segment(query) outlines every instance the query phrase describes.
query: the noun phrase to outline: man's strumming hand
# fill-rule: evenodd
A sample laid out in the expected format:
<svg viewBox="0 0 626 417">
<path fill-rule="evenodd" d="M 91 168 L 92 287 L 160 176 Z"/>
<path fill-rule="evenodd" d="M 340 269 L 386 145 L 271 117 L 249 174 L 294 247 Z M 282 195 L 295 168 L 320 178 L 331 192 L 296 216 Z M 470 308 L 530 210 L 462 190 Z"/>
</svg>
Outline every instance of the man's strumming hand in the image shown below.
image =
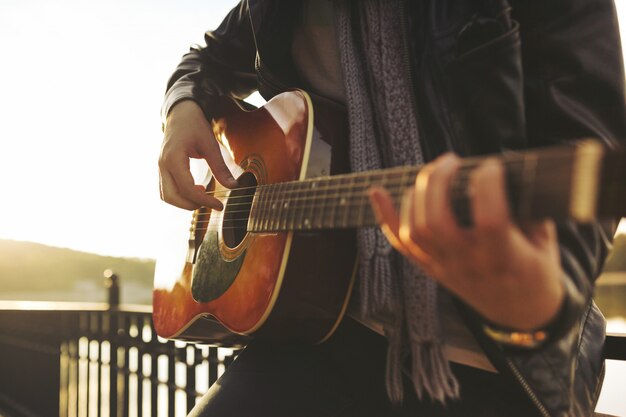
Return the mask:
<svg viewBox="0 0 626 417">
<path fill-rule="evenodd" d="M 231 188 L 236 187 L 237 183 L 225 163 L 221 153 L 219 145 L 208 122 L 201 109 L 194 101 L 186 100 L 178 103 L 171 110 L 166 121 L 163 141 L 159 159 L 160 194 L 163 201 L 178 207 L 191 210 L 204 206 L 220 210 L 224 207 L 221 202 L 215 198 L 206 194 L 204 186 L 195 184 L 190 171 L 190 158 L 206 160 L 216 180 L 226 187 Z"/>
</svg>

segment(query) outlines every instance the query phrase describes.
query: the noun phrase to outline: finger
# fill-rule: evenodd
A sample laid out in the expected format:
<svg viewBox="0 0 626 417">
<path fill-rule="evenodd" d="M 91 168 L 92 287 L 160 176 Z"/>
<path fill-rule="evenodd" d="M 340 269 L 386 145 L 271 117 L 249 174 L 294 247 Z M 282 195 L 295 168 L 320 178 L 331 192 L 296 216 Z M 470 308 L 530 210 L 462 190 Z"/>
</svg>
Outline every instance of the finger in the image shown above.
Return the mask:
<svg viewBox="0 0 626 417">
<path fill-rule="evenodd" d="M 202 140 L 198 142 L 198 155 L 206 160 L 216 180 L 225 187 L 230 188 L 235 188 L 239 185 L 226 164 L 222 155 L 220 146 L 211 130 L 209 140 Z"/>
<path fill-rule="evenodd" d="M 379 187 L 373 187 L 369 189 L 368 194 L 375 216 L 383 232 L 393 247 L 402 252 L 404 251 L 404 249 L 399 238 L 399 218 L 393 201 L 387 191 Z"/>
<path fill-rule="evenodd" d="M 546 220 L 539 222 L 528 223 L 521 226 L 520 227 L 525 237 L 526 237 L 530 244 L 537 248 L 548 248 L 557 244 L 557 235 L 556 226 L 553 220 L 546 219 Z"/>
<path fill-rule="evenodd" d="M 492 244 L 502 244 L 506 243 L 507 236 L 513 226 L 511 222 L 505 188 L 504 169 L 501 163 L 494 159 L 489 159 L 484 162 L 475 169 L 470 175 L 470 188 L 472 191 L 472 199 L 471 203 L 474 216 L 474 231 L 481 234 L 485 238 L 490 240 Z"/>
<path fill-rule="evenodd" d="M 431 263 L 431 257 L 427 250 L 428 249 L 419 243 L 422 242 L 418 239 L 414 223 L 415 215 L 414 216 L 415 204 L 415 189 L 409 189 L 402 197 L 400 213 L 400 217 L 399 238 L 406 251 L 410 253 L 412 259 L 418 262 L 421 266 L 425 267 Z"/>
<path fill-rule="evenodd" d="M 196 203 L 183 197 L 178 193 L 177 188 L 175 182 L 169 173 L 165 171 L 160 173 L 160 184 L 159 182 L 160 190 L 160 195 L 162 200 L 177 207 L 184 209 L 191 210 L 198 208 Z"/>
<path fill-rule="evenodd" d="M 428 177 L 418 175 L 415 188 L 416 194 L 415 200 L 418 204 L 415 214 L 415 225 L 417 232 L 416 242 L 432 255 L 442 256 L 449 251 L 451 246 L 460 243 L 464 237 L 457 225 L 451 210 L 449 196 L 450 185 L 459 167 L 460 159 L 452 154 L 446 154 L 436 160 L 431 164 L 432 168 L 428 170 Z"/>
<path fill-rule="evenodd" d="M 204 187 L 196 185 L 189 169 L 189 160 L 186 155 L 181 153 L 171 157 L 166 162 L 165 170 L 171 177 L 175 183 L 177 197 L 193 202 L 196 208 L 203 206 L 219 210 L 223 208 L 222 203 L 217 199 L 206 194 Z"/>
</svg>

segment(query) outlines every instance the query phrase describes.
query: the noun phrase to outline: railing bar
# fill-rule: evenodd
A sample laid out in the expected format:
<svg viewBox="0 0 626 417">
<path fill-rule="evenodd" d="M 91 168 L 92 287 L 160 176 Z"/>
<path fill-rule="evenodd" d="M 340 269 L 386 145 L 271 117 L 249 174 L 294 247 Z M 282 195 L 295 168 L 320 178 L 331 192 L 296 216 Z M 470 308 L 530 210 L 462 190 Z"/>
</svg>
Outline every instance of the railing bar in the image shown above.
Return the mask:
<svg viewBox="0 0 626 417">
<path fill-rule="evenodd" d="M 175 408 L 176 386 L 176 378 L 175 371 L 176 359 L 175 355 L 176 349 L 174 352 L 170 352 L 167 357 L 168 357 L 168 417 L 175 417 Z"/>
<path fill-rule="evenodd" d="M 71 343 L 74 347 L 73 354 L 73 358 L 72 362 L 74 362 L 73 366 L 74 370 L 73 374 L 74 376 L 74 398 L 75 402 L 74 407 L 74 417 L 79 417 L 80 409 L 79 411 L 80 389 L 80 360 L 79 343 L 78 339 L 73 339 Z"/>
<path fill-rule="evenodd" d="M 188 414 L 195 405 L 196 379 L 195 368 L 196 363 L 196 359 L 199 353 L 194 346 L 189 346 L 185 349 L 186 357 L 186 385 L 185 389 L 186 397 L 186 406 L 187 412 Z M 192 358 L 188 357 L 192 355 Z"/>
<path fill-rule="evenodd" d="M 97 417 L 101 417 L 102 413 L 101 409 L 102 407 L 102 385 L 101 381 L 102 375 L 102 368 L 103 364 L 102 359 L 102 341 L 97 341 L 98 346 L 97 353 L 97 409 L 96 413 Z"/>
<path fill-rule="evenodd" d="M 158 388 L 159 384 L 158 377 L 158 355 L 154 353 L 151 357 L 152 361 L 151 362 L 151 372 L 150 376 L 151 386 L 151 417 L 157 417 L 158 393 Z"/>
<path fill-rule="evenodd" d="M 89 401 L 91 398 L 91 388 L 90 390 L 91 382 L 91 363 L 89 360 L 91 353 L 91 339 L 89 339 L 89 335 L 86 331 L 87 335 L 85 338 L 87 339 L 87 357 L 83 359 L 86 369 L 87 367 L 86 375 L 87 373 L 85 381 L 87 385 L 85 391 L 84 389 L 85 395 L 84 409 L 85 411 L 84 416 L 89 417 Z M 87 323 L 86 330 L 89 330 L 89 316 L 87 316 Z"/>
<path fill-rule="evenodd" d="M 113 326 L 114 317 L 111 313 L 110 318 L 111 323 L 110 330 L 110 355 L 109 378 L 109 417 L 118 417 L 117 395 L 118 391 L 117 383 L 118 367 L 118 350 L 117 335 L 115 329 L 120 327 L 117 327 Z M 119 320 L 117 325 L 119 326 Z"/>
<path fill-rule="evenodd" d="M 61 356 L 60 361 L 60 382 L 59 405 L 59 417 L 68 417 L 69 395 L 69 351 L 68 342 L 61 342 L 60 349 Z"/>
<path fill-rule="evenodd" d="M 127 345 L 125 348 L 123 373 L 124 377 L 123 404 L 124 408 L 123 415 L 127 416 L 129 414 L 130 406 L 130 349 Z"/>
<path fill-rule="evenodd" d="M 208 386 L 210 387 L 217 381 L 218 375 L 218 362 L 219 364 L 218 355 L 218 351 L 216 347 L 210 347 L 208 354 Z"/>
<path fill-rule="evenodd" d="M 142 402 L 143 394 L 143 352 L 138 349 L 137 354 L 137 404 L 137 417 L 143 417 L 143 400 Z"/>
</svg>

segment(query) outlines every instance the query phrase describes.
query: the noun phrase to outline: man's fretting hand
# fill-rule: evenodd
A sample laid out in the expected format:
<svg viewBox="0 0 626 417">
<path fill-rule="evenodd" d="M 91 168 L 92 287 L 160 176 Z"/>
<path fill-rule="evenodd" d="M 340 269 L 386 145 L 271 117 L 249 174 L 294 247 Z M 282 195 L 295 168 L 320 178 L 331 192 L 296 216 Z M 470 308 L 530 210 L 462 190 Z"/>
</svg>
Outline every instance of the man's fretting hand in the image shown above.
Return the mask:
<svg viewBox="0 0 626 417">
<path fill-rule="evenodd" d="M 171 110 L 166 120 L 164 136 L 159 159 L 160 194 L 162 200 L 175 206 L 186 209 L 192 210 L 203 206 L 220 210 L 224 207 L 216 198 L 206 195 L 204 186 L 195 184 L 190 171 L 190 158 L 206 160 L 216 180 L 225 187 L 232 188 L 236 187 L 237 183 L 225 163 L 221 154 L 219 145 L 215 138 L 214 134 L 200 107 L 194 101 L 186 100 L 175 105 Z"/>
<path fill-rule="evenodd" d="M 539 328 L 555 317 L 564 299 L 564 286 L 555 227 L 553 221 L 543 221 L 521 227 L 511 221 L 505 193 L 503 166 L 495 160 L 489 160 L 481 164 L 470 176 L 470 186 L 474 226 L 470 228 L 460 228 L 453 216 L 448 196 L 450 184 L 459 166 L 459 158 L 449 153 L 426 165 L 419 173 L 414 187 L 405 194 L 398 214 L 389 195 L 383 188 L 372 188 L 369 193 L 372 206 L 387 237 L 395 248 L 418 265 L 429 275 L 458 296 L 489 320 L 500 325 L 524 331 Z"/>
</svg>

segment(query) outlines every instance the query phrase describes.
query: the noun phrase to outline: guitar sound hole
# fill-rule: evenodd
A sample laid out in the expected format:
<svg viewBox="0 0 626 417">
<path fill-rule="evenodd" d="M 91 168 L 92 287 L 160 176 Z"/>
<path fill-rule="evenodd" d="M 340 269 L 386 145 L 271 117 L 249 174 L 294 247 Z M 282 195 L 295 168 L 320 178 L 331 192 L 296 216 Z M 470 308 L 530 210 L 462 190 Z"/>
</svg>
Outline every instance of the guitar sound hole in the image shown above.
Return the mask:
<svg viewBox="0 0 626 417">
<path fill-rule="evenodd" d="M 228 199 L 225 205 L 225 209 L 222 230 L 223 239 L 227 247 L 234 248 L 238 246 L 243 240 L 247 233 L 247 226 L 253 198 L 257 184 L 256 178 L 251 172 L 246 172 L 238 178 L 238 188 L 232 190 Z"/>
</svg>

